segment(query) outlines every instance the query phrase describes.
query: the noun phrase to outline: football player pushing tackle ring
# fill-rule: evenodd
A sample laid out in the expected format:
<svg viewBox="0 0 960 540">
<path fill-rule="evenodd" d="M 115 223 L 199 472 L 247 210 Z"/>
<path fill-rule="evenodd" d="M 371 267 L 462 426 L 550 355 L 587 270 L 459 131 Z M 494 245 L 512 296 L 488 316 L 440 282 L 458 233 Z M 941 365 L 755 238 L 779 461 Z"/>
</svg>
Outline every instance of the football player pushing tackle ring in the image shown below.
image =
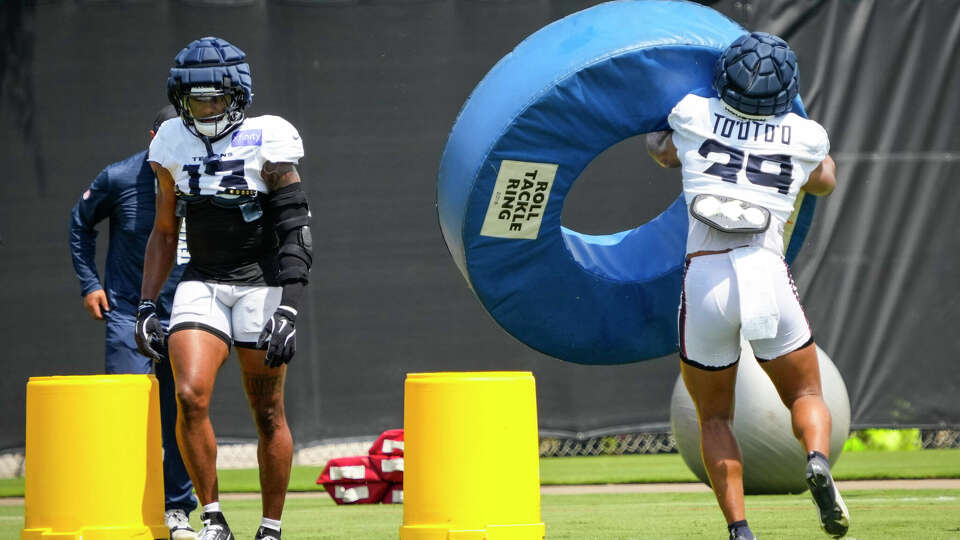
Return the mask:
<svg viewBox="0 0 960 540">
<path fill-rule="evenodd" d="M 155 316 L 155 300 L 174 259 L 181 219 L 186 219 L 187 243 L 192 256 L 175 294 L 167 340 L 175 378 L 179 415 L 177 432 L 181 450 L 203 508 L 200 540 L 230 540 L 234 537 L 219 507 L 216 467 L 216 441 L 209 416 L 209 404 L 217 373 L 234 345 L 242 370 L 244 388 L 257 424 L 263 518 L 256 539 L 280 539 L 281 518 L 292 462 L 293 444 L 284 413 L 283 391 L 287 365 L 296 353 L 296 321 L 312 262 L 308 206 L 296 166 L 304 150 L 297 129 L 278 116 L 245 117 L 245 109 L 253 100 L 251 72 L 242 50 L 219 38 L 207 37 L 192 42 L 176 56 L 167 81 L 168 97 L 180 116 L 162 124 L 150 146 L 148 161 L 158 177 L 157 208 L 154 226 L 147 244 L 136 337 L 141 353 L 156 357 L 153 343 L 163 340 L 166 332 Z"/>
<path fill-rule="evenodd" d="M 680 352 L 682 376 L 698 412 L 703 460 L 713 489 L 728 524 L 730 540 L 754 540 L 754 536 L 745 520 L 741 454 L 732 430 L 735 383 L 741 336 L 749 341 L 761 366 L 772 380 L 784 404 L 790 409 L 794 433 L 808 452 L 806 476 L 824 530 L 833 537 L 845 535 L 850 517 L 832 478 L 829 465 L 831 418 L 822 396 L 817 355 L 812 334 L 783 256 L 783 231 L 800 191 L 827 196 L 835 187 L 835 164 L 828 154 L 828 137 L 821 125 L 790 112 L 799 87 L 796 56 L 782 39 L 759 31 L 738 37 L 724 51 L 715 65 L 713 89 L 691 92 L 675 105 L 667 120 L 672 130 L 648 134 L 647 145 L 651 156 L 664 167 L 682 167 L 683 192 L 691 215 L 679 319 Z"/>
</svg>

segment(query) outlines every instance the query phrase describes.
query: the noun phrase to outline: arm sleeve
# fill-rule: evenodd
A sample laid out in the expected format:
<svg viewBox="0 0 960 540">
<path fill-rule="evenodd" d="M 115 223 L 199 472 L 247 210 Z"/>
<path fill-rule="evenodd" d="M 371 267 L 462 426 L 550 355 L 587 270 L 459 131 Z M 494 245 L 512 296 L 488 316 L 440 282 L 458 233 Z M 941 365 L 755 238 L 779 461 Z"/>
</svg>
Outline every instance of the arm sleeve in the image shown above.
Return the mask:
<svg viewBox="0 0 960 540">
<path fill-rule="evenodd" d="M 70 248 L 75 272 L 81 286 L 81 295 L 85 296 L 91 292 L 102 288 L 96 265 L 96 238 L 97 234 L 96 225 L 110 214 L 113 204 L 108 173 L 105 169 L 95 179 L 91 185 L 83 194 L 72 210 L 70 229 Z"/>
<path fill-rule="evenodd" d="M 297 163 L 304 154 L 302 139 L 294 126 L 280 117 L 272 117 L 269 129 L 264 130 L 261 154 L 267 161 L 275 163 Z"/>
</svg>

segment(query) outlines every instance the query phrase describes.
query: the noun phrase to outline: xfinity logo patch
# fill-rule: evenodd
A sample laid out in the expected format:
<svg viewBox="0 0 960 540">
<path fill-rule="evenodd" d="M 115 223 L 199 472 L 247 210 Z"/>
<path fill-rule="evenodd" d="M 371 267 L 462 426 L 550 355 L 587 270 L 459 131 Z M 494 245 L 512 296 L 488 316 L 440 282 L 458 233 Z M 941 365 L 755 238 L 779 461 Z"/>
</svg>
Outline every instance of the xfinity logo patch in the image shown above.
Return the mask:
<svg viewBox="0 0 960 540">
<path fill-rule="evenodd" d="M 243 130 L 235 132 L 233 136 L 232 135 L 231 145 L 235 147 L 242 146 L 261 146 L 262 140 L 262 133 L 261 129 L 255 129 L 251 130 Z"/>
</svg>

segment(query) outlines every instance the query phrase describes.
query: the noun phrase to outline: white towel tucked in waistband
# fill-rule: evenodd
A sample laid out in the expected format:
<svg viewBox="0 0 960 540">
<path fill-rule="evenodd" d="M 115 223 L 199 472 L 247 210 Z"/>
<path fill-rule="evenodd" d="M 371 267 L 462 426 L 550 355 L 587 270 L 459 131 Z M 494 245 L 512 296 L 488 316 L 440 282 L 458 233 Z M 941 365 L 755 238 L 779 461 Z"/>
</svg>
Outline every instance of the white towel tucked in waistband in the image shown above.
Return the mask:
<svg viewBox="0 0 960 540">
<path fill-rule="evenodd" d="M 731 250 L 729 255 L 736 274 L 740 301 L 741 327 L 742 338 L 749 340 L 774 338 L 777 333 L 780 315 L 772 282 L 773 276 L 769 266 L 769 257 L 776 256 L 759 247 L 748 247 Z"/>
</svg>

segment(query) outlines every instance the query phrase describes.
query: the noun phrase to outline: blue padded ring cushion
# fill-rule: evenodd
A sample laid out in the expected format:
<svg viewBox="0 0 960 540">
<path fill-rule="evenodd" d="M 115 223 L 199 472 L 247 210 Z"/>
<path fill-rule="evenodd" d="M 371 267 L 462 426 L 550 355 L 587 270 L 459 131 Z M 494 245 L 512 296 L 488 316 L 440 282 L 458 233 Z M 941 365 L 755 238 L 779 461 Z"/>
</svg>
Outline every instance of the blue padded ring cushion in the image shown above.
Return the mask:
<svg viewBox="0 0 960 540">
<path fill-rule="evenodd" d="M 637 228 L 608 235 L 583 235 L 560 225 L 564 199 L 582 170 L 605 149 L 633 135 L 666 129 L 669 110 L 690 90 L 710 87 L 715 60 L 727 44 L 746 31 L 714 10 L 692 2 L 665 0 L 628 0 L 601 4 L 556 21 L 527 38 L 490 70 L 465 103 L 452 129 L 441 160 L 437 190 L 437 206 L 442 233 L 454 261 L 485 309 L 507 332 L 534 349 L 566 361 L 587 364 L 622 364 L 660 357 L 677 351 L 677 321 L 688 216 L 682 196 L 655 218 Z M 796 255 L 811 221 L 815 197 L 806 196 L 787 250 L 788 262 Z M 799 97 L 793 110 L 804 113 Z"/>
</svg>

